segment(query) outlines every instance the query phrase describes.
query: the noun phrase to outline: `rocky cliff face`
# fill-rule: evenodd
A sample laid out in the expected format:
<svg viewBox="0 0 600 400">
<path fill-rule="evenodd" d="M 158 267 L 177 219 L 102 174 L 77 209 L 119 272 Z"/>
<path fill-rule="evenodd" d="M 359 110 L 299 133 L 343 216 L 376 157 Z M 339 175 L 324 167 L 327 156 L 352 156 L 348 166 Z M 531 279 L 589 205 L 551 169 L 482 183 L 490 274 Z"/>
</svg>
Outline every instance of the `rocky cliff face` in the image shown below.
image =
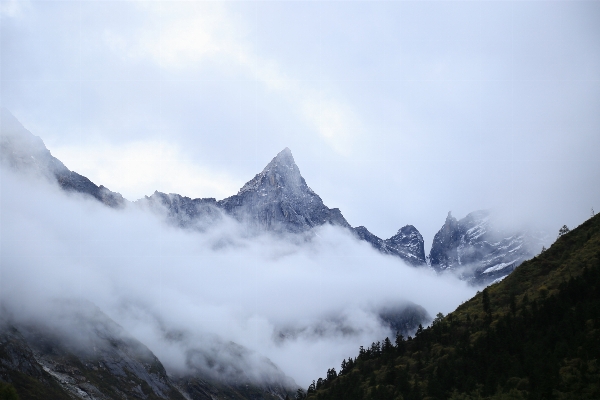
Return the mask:
<svg viewBox="0 0 600 400">
<path fill-rule="evenodd" d="M 326 223 L 348 228 L 350 227 L 338 208 L 331 209 L 324 205 L 322 200 L 306 183 L 294 161 L 291 151 L 286 147 L 258 174 L 243 186 L 236 195 L 227 198 L 218 202 L 218 206 L 237 219 L 260 231 L 284 231 L 294 233 L 304 232 Z"/>
<path fill-rule="evenodd" d="M 505 277 L 524 261 L 534 256 L 536 250 L 542 247 L 540 238 L 528 232 L 502 229 L 498 228 L 494 222 L 493 215 L 490 211 L 482 210 L 468 214 L 465 218 L 458 220 L 449 213 L 444 224 L 435 236 L 429 256 L 430 266 L 439 272 L 446 271 L 452 271 L 456 273 L 463 279 L 476 284 L 486 284 Z"/>
<path fill-rule="evenodd" d="M 223 210 L 219 208 L 216 199 L 212 198 L 198 198 L 194 199 L 176 194 L 167 194 L 156 191 L 151 195 L 139 200 L 136 203 L 144 207 L 147 207 L 156 212 L 165 214 L 168 221 L 174 225 L 184 228 L 194 228 L 202 231 L 223 218 Z"/>
<path fill-rule="evenodd" d="M 381 252 L 399 257 L 408 263 L 414 266 L 425 266 L 426 262 L 423 237 L 415 227 L 411 225 L 406 225 L 398 231 L 398 233 L 390 238 L 384 240 L 369 232 L 367 228 L 363 226 L 352 229 L 357 237 L 370 243 L 375 248 Z"/>
</svg>

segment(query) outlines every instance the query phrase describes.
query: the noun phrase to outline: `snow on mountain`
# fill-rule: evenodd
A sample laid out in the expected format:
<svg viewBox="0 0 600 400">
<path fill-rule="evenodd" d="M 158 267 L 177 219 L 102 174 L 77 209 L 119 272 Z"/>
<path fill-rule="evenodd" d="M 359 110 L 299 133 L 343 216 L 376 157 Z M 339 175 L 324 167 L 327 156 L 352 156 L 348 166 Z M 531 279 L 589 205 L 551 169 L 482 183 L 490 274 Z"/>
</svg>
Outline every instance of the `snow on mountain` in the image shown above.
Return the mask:
<svg viewBox="0 0 600 400">
<path fill-rule="evenodd" d="M 400 229 L 397 234 L 387 239 L 382 239 L 373 234 L 364 226 L 352 228 L 346 220 L 339 209 L 327 207 L 322 200 L 307 184 L 294 160 L 292 153 L 289 148 L 285 148 L 271 160 L 263 170 L 241 188 L 237 194 L 219 201 L 213 198 L 192 199 L 175 193 L 167 194 L 158 192 L 137 201 L 137 204 L 163 214 L 172 224 L 185 228 L 206 229 L 227 215 L 245 224 L 249 232 L 304 233 L 324 224 L 330 224 L 351 230 L 356 237 L 369 243 L 380 252 L 398 257 L 414 266 L 426 266 L 423 237 L 413 225 L 407 225 Z M 435 235 L 428 259 L 432 268 L 439 272 L 448 270 L 458 272 L 461 277 L 475 283 L 485 283 L 506 275 L 523 261 L 533 256 L 533 249 L 541 248 L 541 241 L 529 232 L 500 232 L 492 222 L 491 214 L 487 211 L 475 211 L 459 221 L 449 213 L 440 231 Z M 128 202 L 119 194 L 111 191 L 70 170 L 47 150 L 42 140 L 25 129 L 16 118 L 2 108 L 1 118 L 0 154 L 2 163 L 16 169 L 53 179 L 65 190 L 85 193 L 112 207 L 122 207 Z"/>
<path fill-rule="evenodd" d="M 366 241 L 382 253 L 397 256 L 413 266 L 424 266 L 426 263 L 423 237 L 415 227 L 411 225 L 406 225 L 398 231 L 396 235 L 384 240 L 369 232 L 367 228 L 362 226 L 353 229 L 354 233 L 361 239 Z"/>
<path fill-rule="evenodd" d="M 494 214 L 486 209 L 469 213 L 465 218 L 458 220 L 449 213 L 443 226 L 435 235 L 429 257 L 431 267 L 439 272 L 451 271 L 457 274 L 462 278 L 475 284 L 486 284 L 506 276 L 524 261 L 534 256 L 536 250 L 542 247 L 542 241 L 539 235 L 526 231 L 500 229 L 494 219 Z"/>
<path fill-rule="evenodd" d="M 251 180 L 244 185 L 236 195 L 229 197 L 218 202 L 218 206 L 237 219 L 260 231 L 282 231 L 294 233 L 304 232 L 326 223 L 348 228 L 350 227 L 338 208 L 331 209 L 324 205 L 322 200 L 306 183 L 299 170 L 289 149 L 285 148 L 258 174 Z"/>
</svg>

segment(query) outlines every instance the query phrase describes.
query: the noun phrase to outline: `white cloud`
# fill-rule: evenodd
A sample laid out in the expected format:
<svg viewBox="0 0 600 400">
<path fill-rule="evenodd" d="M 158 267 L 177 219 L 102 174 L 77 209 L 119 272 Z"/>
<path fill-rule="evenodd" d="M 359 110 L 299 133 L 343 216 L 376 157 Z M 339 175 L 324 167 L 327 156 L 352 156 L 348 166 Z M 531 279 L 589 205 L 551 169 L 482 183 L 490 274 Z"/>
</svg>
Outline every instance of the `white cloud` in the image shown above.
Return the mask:
<svg viewBox="0 0 600 400">
<path fill-rule="evenodd" d="M 355 151 L 355 139 L 364 132 L 356 111 L 348 103 L 332 94 L 326 92 L 320 87 L 311 87 L 305 82 L 301 82 L 285 73 L 277 60 L 262 56 L 254 51 L 252 43 L 246 39 L 245 30 L 243 22 L 237 21 L 223 4 L 208 2 L 159 3 L 150 5 L 141 3 L 143 9 L 148 15 L 146 26 L 139 31 L 134 40 L 124 38 L 113 32 L 106 32 L 105 40 L 111 48 L 126 57 L 148 57 L 161 67 L 176 72 L 187 71 L 197 69 L 203 62 L 212 62 L 228 69 L 241 70 L 244 75 L 261 83 L 265 89 L 276 93 L 295 110 L 298 116 L 311 128 L 335 151 L 348 157 Z"/>
<path fill-rule="evenodd" d="M 360 122 L 353 111 L 347 106 L 331 99 L 322 99 L 315 96 L 308 96 L 303 99 L 302 108 L 305 116 L 317 129 L 325 141 L 337 152 L 348 157 L 352 154 L 355 144 L 355 140 L 361 134 L 361 130 Z"/>
<path fill-rule="evenodd" d="M 12 18 L 18 18 L 22 16 L 24 11 L 30 7 L 30 0 L 2 0 L 0 3 L 0 16 L 4 16 Z"/>
<path fill-rule="evenodd" d="M 151 194 L 156 190 L 167 193 L 176 193 L 193 198 L 200 197 L 214 197 L 220 199 L 234 194 L 243 184 L 222 173 L 216 173 L 200 166 L 197 160 L 189 160 L 177 146 L 163 141 L 150 140 L 146 141 L 137 141 L 118 146 L 107 143 L 92 143 L 79 146 L 71 146 L 53 147 L 51 150 L 54 156 L 61 160 L 69 168 L 87 177 L 98 185 L 102 184 L 112 190 L 120 193 L 129 200 L 135 200 Z"/>
<path fill-rule="evenodd" d="M 186 231 L 164 225 L 151 214 L 134 207 L 119 211 L 105 207 L 96 201 L 66 194 L 57 189 L 31 185 L 22 178 L 3 171 L 1 206 L 1 258 L 0 303 L 24 317 L 52 318 L 52 314 L 40 316 L 40 306 L 55 298 L 83 298 L 94 303 L 153 351 L 170 371 L 184 369 L 185 350 L 196 348 L 212 352 L 230 340 L 269 358 L 304 387 L 349 356 L 355 356 L 359 347 L 393 334 L 376 317 L 376 309 L 410 300 L 425 307 L 431 315 L 448 312 L 473 294 L 475 289 L 451 277 L 441 278 L 425 270 L 406 266 L 396 258 L 382 255 L 339 228 L 324 227 L 313 240 L 295 242 L 269 236 L 247 239 L 242 228 L 232 221 L 202 233 Z M 174 344 L 165 337 L 165 329 L 182 332 L 187 339 Z M 278 334 L 283 330 L 294 332 L 288 339 L 281 341 Z M 250 370 L 261 370 L 261 366 L 249 357 Z M 340 321 L 347 330 L 340 330 Z"/>
</svg>

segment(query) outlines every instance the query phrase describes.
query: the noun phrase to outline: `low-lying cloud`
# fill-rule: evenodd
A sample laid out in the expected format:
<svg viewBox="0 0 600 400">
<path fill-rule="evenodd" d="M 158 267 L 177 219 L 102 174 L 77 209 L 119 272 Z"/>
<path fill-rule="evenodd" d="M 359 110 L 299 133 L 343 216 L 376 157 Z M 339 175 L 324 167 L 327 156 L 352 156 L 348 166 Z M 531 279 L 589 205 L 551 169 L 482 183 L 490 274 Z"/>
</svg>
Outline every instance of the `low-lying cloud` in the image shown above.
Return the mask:
<svg viewBox="0 0 600 400">
<path fill-rule="evenodd" d="M 76 194 L 68 194 L 45 182 L 33 182 L 2 169 L 1 204 L 1 243 L 0 298 L 4 309 L 21 318 L 50 319 L 53 313 L 39 311 L 53 299 L 76 298 L 92 302 L 153 351 L 171 373 L 182 373 L 194 368 L 206 370 L 202 360 L 223 358 L 223 365 L 233 365 L 226 358 L 241 352 L 249 370 L 255 369 L 255 379 L 264 379 L 262 372 L 268 371 L 263 356 L 271 360 L 303 387 L 349 356 L 355 356 L 359 347 L 393 334 L 377 315 L 378 310 L 413 302 L 422 306 L 432 315 L 449 312 L 474 294 L 475 289 L 450 276 L 439 277 L 426 270 L 406 266 L 399 259 L 380 254 L 342 229 L 329 226 L 319 228 L 309 240 L 290 240 L 265 234 L 258 237 L 245 236 L 243 226 L 228 218 L 203 233 L 169 226 L 155 214 L 136 206 L 115 210 Z M 195 365 L 190 357 L 200 354 Z M 249 350 L 239 350 L 233 343 Z"/>
</svg>

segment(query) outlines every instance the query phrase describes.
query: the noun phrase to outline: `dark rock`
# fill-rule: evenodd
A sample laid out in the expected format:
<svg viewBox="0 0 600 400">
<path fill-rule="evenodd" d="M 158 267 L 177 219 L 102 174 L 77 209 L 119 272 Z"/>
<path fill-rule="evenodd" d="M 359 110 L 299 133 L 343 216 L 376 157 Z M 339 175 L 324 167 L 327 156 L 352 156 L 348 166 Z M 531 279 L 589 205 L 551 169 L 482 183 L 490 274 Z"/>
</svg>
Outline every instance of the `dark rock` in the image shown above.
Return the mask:
<svg viewBox="0 0 600 400">
<path fill-rule="evenodd" d="M 212 198 L 199 198 L 193 199 L 173 193 L 167 194 L 156 191 L 152 195 L 136 201 L 137 204 L 148 206 L 155 211 L 160 212 L 164 211 L 168 220 L 175 225 L 184 228 L 196 228 L 202 230 L 213 224 L 222 218 L 222 210 L 218 207 L 216 199 Z"/>
<path fill-rule="evenodd" d="M 414 266 L 422 266 L 426 265 L 423 237 L 415 227 L 411 225 L 407 225 L 399 230 L 397 234 L 388 239 L 384 240 L 369 232 L 367 228 L 362 226 L 353 229 L 355 235 L 362 240 L 366 241 L 371 244 L 374 248 L 385 254 L 389 254 L 399 257 L 408 263 Z"/>
<path fill-rule="evenodd" d="M 116 323 L 91 303 L 80 301 L 56 301 L 51 307 L 53 317 L 46 321 L 23 323 L 3 321 L 0 325 L 0 380 L 11 383 L 24 398 L 43 399 L 106 399 L 127 398 L 150 399 L 204 399 L 225 398 L 239 400 L 282 400 L 296 384 L 267 359 L 265 365 L 271 368 L 270 379 L 253 380 L 248 376 L 253 372 L 251 366 L 243 363 L 249 350 L 232 343 L 214 350 L 216 356 L 228 351 L 232 364 L 224 366 L 215 361 L 215 373 L 211 374 L 190 362 L 188 375 L 180 376 L 169 376 L 159 359 L 143 344 L 128 334 Z M 236 368 L 236 379 L 218 374 L 221 369 L 231 370 Z M 194 355 L 207 353 L 199 350 Z"/>
<path fill-rule="evenodd" d="M 429 257 L 431 267 L 439 272 L 446 271 L 452 271 L 457 274 L 463 279 L 475 284 L 488 284 L 506 276 L 524 261 L 534 256 L 534 249 L 541 248 L 542 241 L 539 235 L 526 231 L 499 229 L 494 221 L 493 214 L 486 210 L 481 210 L 470 213 L 464 218 L 458 221 L 449 213 L 444 224 L 435 236 L 433 242 Z"/>
<path fill-rule="evenodd" d="M 294 161 L 291 151 L 287 148 L 279 153 L 261 172 L 243 186 L 236 195 L 227 198 L 218 202 L 218 206 L 238 220 L 259 231 L 267 231 L 299 233 L 324 224 L 330 224 L 348 228 L 350 227 L 338 208 L 327 208 L 321 199 L 306 183 Z"/>
<path fill-rule="evenodd" d="M 421 306 L 413 303 L 409 303 L 405 305 L 394 307 L 389 307 L 384 309 L 379 312 L 379 317 L 384 324 L 389 326 L 392 331 L 398 333 L 402 334 L 405 338 L 414 334 L 419 325 L 426 326 L 432 319 L 425 309 Z"/>
<path fill-rule="evenodd" d="M 385 240 L 384 242 L 391 254 L 395 254 L 411 264 L 417 266 L 425 265 L 424 239 L 418 230 L 413 225 L 406 225 L 398 231 L 398 233 L 390 238 Z"/>
</svg>

